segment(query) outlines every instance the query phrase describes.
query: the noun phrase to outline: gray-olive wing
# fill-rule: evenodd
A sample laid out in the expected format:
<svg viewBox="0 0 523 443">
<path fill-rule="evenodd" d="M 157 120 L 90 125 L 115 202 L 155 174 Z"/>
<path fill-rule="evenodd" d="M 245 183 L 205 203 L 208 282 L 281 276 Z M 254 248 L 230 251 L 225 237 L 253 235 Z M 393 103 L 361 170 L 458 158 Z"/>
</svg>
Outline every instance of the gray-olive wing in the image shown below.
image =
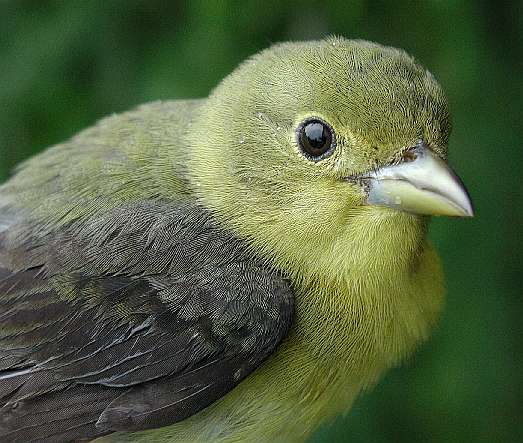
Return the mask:
<svg viewBox="0 0 523 443">
<path fill-rule="evenodd" d="M 293 296 L 289 283 L 275 271 L 264 266 L 247 252 L 242 242 L 218 226 L 207 212 L 195 204 L 182 204 L 145 202 L 113 210 L 102 215 L 55 230 L 28 224 L 14 224 L 0 233 L 0 441 L 67 441 L 92 438 L 119 430 L 132 431 L 167 425 L 192 415 L 227 393 L 273 352 L 290 328 L 293 310 Z"/>
</svg>

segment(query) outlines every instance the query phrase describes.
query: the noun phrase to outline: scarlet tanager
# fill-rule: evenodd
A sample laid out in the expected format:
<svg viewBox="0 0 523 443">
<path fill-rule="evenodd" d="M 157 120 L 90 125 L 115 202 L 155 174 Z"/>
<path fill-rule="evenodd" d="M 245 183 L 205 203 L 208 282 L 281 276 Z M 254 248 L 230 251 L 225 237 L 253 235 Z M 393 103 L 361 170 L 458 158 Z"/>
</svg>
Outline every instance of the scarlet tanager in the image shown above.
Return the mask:
<svg viewBox="0 0 523 443">
<path fill-rule="evenodd" d="M 472 216 L 473 208 L 464 186 L 447 164 L 447 146 L 452 124 L 444 91 L 429 72 L 403 51 L 364 41 L 330 38 L 320 41 L 277 44 L 246 60 L 204 99 L 155 102 L 101 120 L 98 124 L 24 162 L 0 189 L 0 442 L 56 442 L 90 440 L 121 442 L 303 442 L 323 422 L 350 408 L 361 389 L 374 385 L 386 369 L 398 364 L 428 337 L 439 315 L 444 293 L 442 272 L 437 254 L 426 238 L 430 215 Z"/>
</svg>

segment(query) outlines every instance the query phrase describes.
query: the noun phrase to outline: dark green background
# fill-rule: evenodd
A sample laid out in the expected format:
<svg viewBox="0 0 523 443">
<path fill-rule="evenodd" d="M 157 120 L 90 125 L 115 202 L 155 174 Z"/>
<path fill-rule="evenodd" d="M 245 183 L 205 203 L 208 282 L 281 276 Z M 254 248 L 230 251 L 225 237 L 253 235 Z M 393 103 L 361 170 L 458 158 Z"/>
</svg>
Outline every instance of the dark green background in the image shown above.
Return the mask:
<svg viewBox="0 0 523 443">
<path fill-rule="evenodd" d="M 213 86 L 247 56 L 275 42 L 292 39 L 312 39 L 332 34 L 368 39 L 406 49 L 432 71 L 446 89 L 453 110 L 454 130 L 450 145 L 451 162 L 467 184 L 478 210 L 474 220 L 436 219 L 430 233 L 442 256 L 448 278 L 448 301 L 443 318 L 431 341 L 404 367 L 391 371 L 373 392 L 363 396 L 349 414 L 319 432 L 314 441 L 388 442 L 517 441 L 517 428 L 521 433 L 521 370 L 522 222 L 522 200 L 523 3 L 443 1 L 409 2 L 359 1 L 315 2 L 251 1 L 232 2 L 86 1 L 0 1 L 0 179 L 5 178 L 16 163 L 49 145 L 62 141 L 107 114 L 123 111 L 142 102 L 158 99 L 205 96 Z"/>
</svg>

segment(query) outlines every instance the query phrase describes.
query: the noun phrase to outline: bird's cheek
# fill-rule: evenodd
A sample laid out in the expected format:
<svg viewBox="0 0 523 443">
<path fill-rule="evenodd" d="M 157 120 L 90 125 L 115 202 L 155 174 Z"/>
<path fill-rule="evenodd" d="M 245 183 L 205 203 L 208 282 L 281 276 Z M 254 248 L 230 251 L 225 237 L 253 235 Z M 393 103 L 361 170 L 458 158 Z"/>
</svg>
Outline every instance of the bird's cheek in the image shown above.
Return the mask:
<svg viewBox="0 0 523 443">
<path fill-rule="evenodd" d="M 343 197 L 348 207 L 357 207 L 365 204 L 367 197 L 367 192 L 365 187 L 361 183 L 357 183 L 345 182 L 343 184 L 344 190 Z"/>
<path fill-rule="evenodd" d="M 365 205 L 366 195 L 365 189 L 356 184 L 351 184 L 344 182 L 338 182 L 329 192 L 322 196 L 322 199 L 317 204 L 323 206 L 321 211 L 323 217 L 336 223 L 342 223 L 355 209 Z"/>
</svg>

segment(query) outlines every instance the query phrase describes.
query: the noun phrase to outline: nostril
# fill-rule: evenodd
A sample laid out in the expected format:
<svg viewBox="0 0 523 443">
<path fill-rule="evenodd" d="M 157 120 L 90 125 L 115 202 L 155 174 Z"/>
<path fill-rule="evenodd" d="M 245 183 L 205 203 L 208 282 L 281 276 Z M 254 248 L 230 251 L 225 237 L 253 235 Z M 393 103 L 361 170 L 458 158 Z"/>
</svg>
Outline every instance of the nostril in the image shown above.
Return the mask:
<svg viewBox="0 0 523 443">
<path fill-rule="evenodd" d="M 418 157 L 416 153 L 412 151 L 408 150 L 410 151 L 405 151 L 402 156 L 402 160 L 405 162 L 411 162 L 415 161 Z"/>
</svg>

